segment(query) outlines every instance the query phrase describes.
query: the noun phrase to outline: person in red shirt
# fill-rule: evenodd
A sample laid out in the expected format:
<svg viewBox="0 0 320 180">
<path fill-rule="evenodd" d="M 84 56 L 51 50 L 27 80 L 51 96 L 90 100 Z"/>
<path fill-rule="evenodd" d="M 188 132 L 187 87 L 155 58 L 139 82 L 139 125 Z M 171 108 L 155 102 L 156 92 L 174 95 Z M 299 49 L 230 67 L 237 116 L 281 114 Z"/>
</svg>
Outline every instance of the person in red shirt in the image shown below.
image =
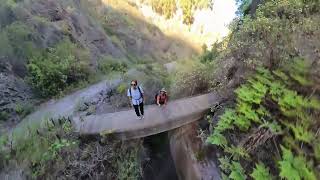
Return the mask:
<svg viewBox="0 0 320 180">
<path fill-rule="evenodd" d="M 156 102 L 158 106 L 165 105 L 167 104 L 168 98 L 166 90 L 163 88 L 162 88 L 159 93 L 158 93 L 156 98 Z"/>
</svg>

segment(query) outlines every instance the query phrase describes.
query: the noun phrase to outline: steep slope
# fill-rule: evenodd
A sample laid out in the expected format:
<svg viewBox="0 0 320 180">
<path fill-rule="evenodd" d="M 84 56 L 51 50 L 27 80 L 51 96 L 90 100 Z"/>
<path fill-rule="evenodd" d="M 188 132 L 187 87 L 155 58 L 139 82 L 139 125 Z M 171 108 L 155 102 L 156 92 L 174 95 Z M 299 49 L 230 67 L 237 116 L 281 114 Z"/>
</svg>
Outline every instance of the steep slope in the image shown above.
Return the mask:
<svg viewBox="0 0 320 180">
<path fill-rule="evenodd" d="M 48 63 L 60 60 L 54 65 L 61 65 L 69 55 L 73 57 L 68 72 L 76 68 L 77 72 L 66 74 L 68 80 L 56 79 L 67 85 L 60 86 L 62 91 L 67 87 L 83 81 L 89 81 L 90 76 L 96 76 L 100 63 L 108 63 L 123 62 L 129 65 L 150 62 L 167 62 L 187 58 L 197 53 L 194 47 L 187 44 L 184 40 L 166 36 L 155 26 L 145 21 L 141 13 L 136 6 L 125 1 L 114 1 L 90 0 L 29 0 L 19 1 L 1 0 L 0 9 L 0 34 L 2 41 L 0 45 L 0 80 L 1 84 L 0 91 L 0 108 L 1 112 L 0 116 L 1 120 L 19 121 L 20 117 L 33 109 L 26 106 L 40 94 L 44 94 L 37 84 L 42 80 L 41 76 L 47 76 L 47 82 L 55 83 L 54 78 L 59 78 L 57 73 L 54 77 L 42 67 L 41 61 L 46 62 L 50 70 L 54 71 Z M 31 59 L 41 71 L 27 67 Z M 30 74 L 33 79 L 33 89 L 26 80 L 30 78 Z M 23 115 L 17 112 L 22 106 Z M 77 77 L 73 74 L 83 74 Z M 55 56 L 58 60 L 53 60 Z M 33 74 L 39 72 L 43 74 Z"/>
</svg>

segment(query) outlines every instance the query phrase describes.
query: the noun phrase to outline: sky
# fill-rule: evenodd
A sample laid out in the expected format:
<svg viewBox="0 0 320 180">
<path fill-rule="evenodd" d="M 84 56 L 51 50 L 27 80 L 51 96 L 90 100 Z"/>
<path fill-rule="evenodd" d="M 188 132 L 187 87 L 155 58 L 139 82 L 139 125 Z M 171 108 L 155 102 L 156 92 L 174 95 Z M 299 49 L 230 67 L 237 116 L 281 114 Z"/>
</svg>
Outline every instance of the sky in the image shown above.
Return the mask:
<svg viewBox="0 0 320 180">
<path fill-rule="evenodd" d="M 199 11 L 195 13 L 194 18 L 195 16 L 195 28 L 200 27 L 198 26 L 203 26 L 203 32 L 206 33 L 210 33 L 214 34 L 212 40 L 210 40 L 209 44 L 215 42 L 215 37 L 219 37 L 219 39 L 220 39 L 228 34 L 229 32 L 228 26 L 232 20 L 236 17 L 236 14 L 237 8 L 235 0 L 215 0 L 212 10 L 203 11 Z"/>
<path fill-rule="evenodd" d="M 215 0 L 214 6 L 213 9 L 216 12 L 217 18 L 221 19 L 224 23 L 228 24 L 229 23 L 235 18 L 236 14 L 237 7 L 236 4 L 235 0 Z"/>
</svg>

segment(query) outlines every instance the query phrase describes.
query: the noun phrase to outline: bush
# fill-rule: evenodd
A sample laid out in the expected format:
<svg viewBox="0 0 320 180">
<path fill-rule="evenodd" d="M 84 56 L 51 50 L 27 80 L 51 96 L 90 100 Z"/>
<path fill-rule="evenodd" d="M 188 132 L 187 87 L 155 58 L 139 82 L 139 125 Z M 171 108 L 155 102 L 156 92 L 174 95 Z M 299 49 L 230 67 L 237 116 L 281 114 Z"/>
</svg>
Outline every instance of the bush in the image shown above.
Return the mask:
<svg viewBox="0 0 320 180">
<path fill-rule="evenodd" d="M 31 55 L 34 46 L 31 39 L 32 35 L 32 31 L 31 30 L 28 26 L 21 22 L 15 22 L 5 27 L 0 33 L 1 40 L 0 47 L 0 51 L 1 55 L 13 58 L 13 57 L 21 59 L 26 58 Z"/>
<path fill-rule="evenodd" d="M 15 108 L 15 112 L 21 117 L 19 118 L 23 118 L 29 114 L 34 110 L 34 108 L 31 104 L 27 103 L 29 104 L 25 103 L 27 104 L 17 104 Z"/>
<path fill-rule="evenodd" d="M 46 51 L 34 56 L 30 59 L 27 67 L 29 72 L 29 81 L 34 88 L 39 91 L 42 96 L 52 96 L 57 94 L 65 89 L 70 85 L 82 81 L 86 81 L 90 74 L 89 63 L 88 64 L 89 57 L 87 52 L 73 44 L 69 41 L 63 41 L 53 48 L 50 48 Z"/>
<path fill-rule="evenodd" d="M 203 53 L 200 57 L 200 62 L 203 63 L 209 63 L 213 61 L 219 56 L 220 52 L 221 51 L 217 48 L 221 46 L 220 44 L 216 42 L 213 46 L 211 50 L 207 50 L 206 46 L 203 47 Z"/>
<path fill-rule="evenodd" d="M 203 64 L 201 63 L 197 60 L 190 60 L 188 61 L 182 62 L 178 67 L 176 72 L 175 73 L 171 75 L 173 84 L 171 86 L 171 93 L 174 98 L 179 98 L 193 95 L 206 92 L 210 87 L 212 83 L 213 80 L 212 71 L 214 71 L 214 67 L 213 64 Z"/>
<path fill-rule="evenodd" d="M 49 119 L 46 123 L 46 127 L 35 129 L 28 128 L 28 132 L 22 137 L 18 137 L 13 134 L 12 136 L 12 140 L 9 141 L 7 136 L 3 135 L 0 138 L 0 156 L 6 157 L 3 159 L 0 158 L 0 163 L 6 167 L 10 166 L 9 160 L 16 163 L 21 165 L 21 168 L 24 168 L 26 175 L 30 175 L 34 179 L 38 178 L 46 173 L 52 166 L 52 161 L 58 161 L 58 159 L 61 159 L 61 153 L 63 150 L 75 148 L 77 147 L 77 141 L 72 135 L 72 127 L 71 123 L 64 118 L 59 119 L 59 126 L 54 124 Z"/>
<path fill-rule="evenodd" d="M 280 173 L 276 174 L 277 171 L 273 171 L 273 175 L 283 179 L 304 179 L 316 180 L 316 165 L 319 160 L 316 154 L 320 143 L 317 139 L 316 135 L 319 128 L 313 128 L 319 124 L 320 105 L 319 94 L 312 93 L 312 89 L 319 84 L 318 80 L 314 79 L 314 75 L 311 70 L 311 64 L 304 60 L 298 59 L 294 59 L 292 63 L 288 64 L 287 68 L 282 68 L 272 71 L 267 70 L 262 68 L 258 68 L 257 73 L 244 84 L 235 91 L 237 98 L 235 107 L 225 111 L 214 128 L 213 133 L 208 137 L 207 142 L 215 145 L 223 149 L 225 155 L 229 156 L 227 162 L 221 159 L 221 164 L 229 164 L 222 169 L 232 180 L 234 173 L 240 170 L 245 177 L 245 172 L 242 168 L 241 164 L 248 161 L 249 164 L 257 163 L 257 167 L 253 170 L 252 177 L 270 177 L 268 168 L 262 163 L 272 165 L 272 169 L 278 168 Z M 277 147 L 281 147 L 282 155 L 281 159 L 273 158 L 281 155 L 270 152 L 272 155 L 261 158 L 261 154 L 257 155 L 253 150 L 260 146 L 265 146 L 266 141 L 276 137 L 280 137 L 272 143 Z M 245 139 L 231 140 L 228 136 L 238 136 L 240 131 L 246 133 Z M 231 161 L 233 163 L 237 161 L 241 162 L 237 168 L 233 169 L 230 165 Z M 251 142 L 251 137 L 255 138 L 259 136 L 264 137 L 253 140 L 256 142 Z M 277 163 L 270 163 L 272 157 Z M 263 138 L 267 138 L 267 140 L 262 141 Z M 249 153 L 254 157 L 250 158 Z M 315 154 L 309 153 L 310 152 L 315 152 Z M 279 166 L 274 165 L 279 163 Z M 264 161 L 259 163 L 263 159 Z"/>
<path fill-rule="evenodd" d="M 119 72 L 123 74 L 123 73 L 127 72 L 128 68 L 128 67 L 127 63 L 123 62 L 123 60 L 119 59 L 118 60 L 112 57 L 108 56 L 105 57 L 99 61 L 99 63 L 98 67 L 101 72 L 108 74 L 114 72 Z"/>
<path fill-rule="evenodd" d="M 241 59 L 251 66 L 261 65 L 262 64 L 274 69 L 280 66 L 284 66 L 294 57 L 305 50 L 300 47 L 298 42 L 303 40 L 304 37 L 298 36 L 302 34 L 308 35 L 312 34 L 316 35 L 319 31 L 319 19 L 315 13 L 320 10 L 315 11 L 312 1 L 296 0 L 298 1 L 290 0 L 288 1 L 282 0 L 280 1 L 267 1 L 257 9 L 255 17 L 253 18 L 246 16 L 240 19 L 231 36 L 229 44 L 229 47 L 236 59 Z M 313 45 L 318 46 L 315 44 L 311 44 Z"/>
<path fill-rule="evenodd" d="M 0 121 L 6 121 L 8 119 L 9 115 L 7 112 L 3 111 L 1 112 L 0 113 Z"/>
</svg>

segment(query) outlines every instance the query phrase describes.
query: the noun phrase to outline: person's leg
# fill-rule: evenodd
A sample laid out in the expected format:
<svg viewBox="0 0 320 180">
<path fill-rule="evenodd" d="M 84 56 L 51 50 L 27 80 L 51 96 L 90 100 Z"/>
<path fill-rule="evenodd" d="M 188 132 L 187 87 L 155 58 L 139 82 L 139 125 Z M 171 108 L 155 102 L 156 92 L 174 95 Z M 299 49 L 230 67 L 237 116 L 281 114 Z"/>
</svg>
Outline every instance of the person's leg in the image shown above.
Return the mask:
<svg viewBox="0 0 320 180">
<path fill-rule="evenodd" d="M 144 106 L 143 102 L 141 103 L 140 103 L 139 107 L 140 105 L 140 108 L 141 115 L 144 115 Z"/>
<path fill-rule="evenodd" d="M 133 105 L 135 110 L 136 115 L 139 117 L 140 117 L 139 106 L 140 105 Z"/>
</svg>

